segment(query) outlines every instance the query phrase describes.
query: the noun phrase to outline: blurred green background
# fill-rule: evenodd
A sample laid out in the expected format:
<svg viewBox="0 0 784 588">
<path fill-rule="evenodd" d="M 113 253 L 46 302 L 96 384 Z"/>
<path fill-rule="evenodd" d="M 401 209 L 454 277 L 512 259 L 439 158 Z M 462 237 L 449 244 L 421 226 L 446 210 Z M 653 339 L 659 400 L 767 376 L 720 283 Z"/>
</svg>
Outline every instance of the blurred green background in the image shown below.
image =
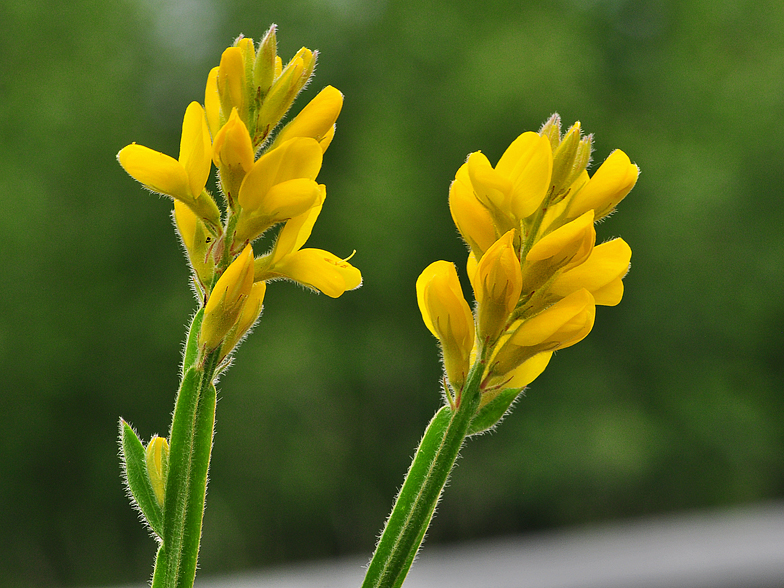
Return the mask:
<svg viewBox="0 0 784 588">
<path fill-rule="evenodd" d="M 638 185 L 613 217 L 598 227 L 600 240 L 621 235 L 635 251 L 623 303 L 599 310 L 595 330 L 584 343 L 559 353 L 495 434 L 469 441 L 429 535 L 430 544 L 649 514 L 784 498 L 784 238 L 784 132 L 784 6 L 781 2 L 574 0 L 546 2 L 403 0 L 254 1 L 246 0 L 71 0 L 67 3 L 3 0 L 0 4 L 0 262 L 0 586 L 87 586 L 146 581 L 156 549 L 129 506 L 118 476 L 117 418 L 129 419 L 143 437 L 167 432 L 185 323 L 195 307 L 185 264 L 169 218 L 171 203 L 147 194 L 116 164 L 115 153 L 132 140 L 176 156 L 182 116 L 189 101 L 202 101 L 206 74 L 238 33 L 258 39 L 272 22 L 279 24 L 279 51 L 285 60 L 303 45 L 321 51 L 316 78 L 295 108 L 329 83 L 345 92 L 345 107 L 319 179 L 329 186 L 326 205 L 309 243 L 352 258 L 364 275 L 364 287 L 335 301 L 282 282 L 268 289 L 264 317 L 222 382 L 201 558 L 201 576 L 312 558 L 370 552 L 423 428 L 440 402 L 438 347 L 419 319 L 414 290 L 415 277 L 431 260 L 448 259 L 463 267 L 466 252 L 448 216 L 447 186 L 469 152 L 481 149 L 494 162 L 520 132 L 536 129 L 554 112 L 594 133 L 597 165 L 615 148 L 623 148 L 642 169 Z"/>
</svg>

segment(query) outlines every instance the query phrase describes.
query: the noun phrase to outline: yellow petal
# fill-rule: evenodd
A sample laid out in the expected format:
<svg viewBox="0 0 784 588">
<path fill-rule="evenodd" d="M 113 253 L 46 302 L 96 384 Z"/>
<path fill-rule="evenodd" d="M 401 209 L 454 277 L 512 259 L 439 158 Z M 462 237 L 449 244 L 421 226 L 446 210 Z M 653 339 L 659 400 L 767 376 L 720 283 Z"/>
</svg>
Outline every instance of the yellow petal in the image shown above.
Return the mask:
<svg viewBox="0 0 784 588">
<path fill-rule="evenodd" d="M 550 293 L 557 296 L 564 297 L 582 288 L 586 289 L 594 295 L 596 304 L 611 306 L 617 305 L 621 300 L 623 293 L 623 286 L 621 280 L 628 271 L 632 252 L 627 243 L 622 239 L 613 239 L 594 248 L 589 258 L 582 264 L 561 274 L 553 283 L 550 288 Z"/>
<path fill-rule="evenodd" d="M 152 191 L 170 196 L 187 202 L 192 200 L 186 171 L 180 162 L 167 155 L 137 144 L 131 144 L 122 149 L 118 154 L 118 161 L 128 174 Z"/>
<path fill-rule="evenodd" d="M 229 47 L 222 53 L 217 79 L 217 83 L 221 108 L 227 118 L 233 107 L 237 108 L 241 116 L 245 115 L 247 107 L 244 94 L 245 70 L 242 53 L 240 47 Z"/>
<path fill-rule="evenodd" d="M 197 227 L 198 218 L 187 205 L 178 200 L 174 200 L 174 211 L 175 221 L 184 245 L 189 252 L 193 250 Z"/>
<path fill-rule="evenodd" d="M 506 388 L 522 388 L 527 386 L 537 378 L 544 370 L 547 366 L 554 352 L 542 352 L 525 361 L 511 372 L 511 378 L 505 385 Z"/>
<path fill-rule="evenodd" d="M 254 257 L 252 247 L 248 244 L 241 254 L 231 263 L 218 280 L 210 294 L 205 306 L 204 317 L 199 337 L 200 345 L 212 349 L 218 347 L 225 336 L 234 325 L 252 288 L 254 273 Z"/>
<path fill-rule="evenodd" d="M 512 189 L 512 184 L 507 178 L 492 168 L 487 158 L 480 152 L 471 153 L 466 162 L 470 182 L 479 201 L 486 206 L 493 206 L 506 215 L 511 215 L 510 201 Z"/>
<path fill-rule="evenodd" d="M 512 229 L 503 236 L 486 252 L 478 263 L 473 282 L 478 308 L 479 335 L 493 342 L 500 333 L 519 300 L 523 283 L 520 261 L 515 251 L 513 242 L 516 231 Z"/>
<path fill-rule="evenodd" d="M 297 282 L 316 289 L 333 298 L 337 298 L 346 291 L 355 289 L 361 285 L 362 280 L 360 271 L 349 263 L 329 252 L 318 249 L 304 249 L 286 256 L 274 266 L 273 271 Z"/>
<path fill-rule="evenodd" d="M 474 196 L 472 187 L 461 179 L 459 172 L 457 177 L 450 187 L 449 196 L 449 205 L 453 220 L 463 238 L 475 254 L 480 256 L 495 242 L 496 236 L 492 218 L 486 207 Z"/>
<path fill-rule="evenodd" d="M 286 255 L 300 249 L 310 236 L 313 227 L 322 209 L 326 194 L 326 190 L 324 185 L 319 185 L 320 194 L 313 206 L 305 212 L 290 219 L 281 230 L 276 241 L 271 263 L 274 263 Z"/>
<path fill-rule="evenodd" d="M 526 256 L 526 260 L 530 262 L 552 260 L 554 265 L 560 267 L 565 263 L 579 257 L 576 263 L 582 263 L 587 257 L 595 240 L 595 235 L 593 211 L 589 210 L 578 218 L 566 224 L 547 235 L 534 244 Z"/>
<path fill-rule="evenodd" d="M 311 137 L 320 142 L 332 131 L 342 107 L 343 101 L 343 94 L 332 86 L 327 86 L 303 108 L 301 112 L 278 133 L 273 144 L 273 149 L 290 139 L 297 137 Z M 326 147 L 322 146 L 324 151 Z"/>
<path fill-rule="evenodd" d="M 206 117 L 211 136 L 214 138 L 217 134 L 220 128 L 220 102 L 218 90 L 217 79 L 219 67 L 214 67 L 209 71 L 205 92 L 205 99 L 204 104 Z"/>
<path fill-rule="evenodd" d="M 185 169 L 188 176 L 190 193 L 194 198 L 198 198 L 204 189 L 210 172 L 212 145 L 206 119 L 202 106 L 196 102 L 192 102 L 186 110 L 184 118 L 181 139 L 179 161 Z"/>
<path fill-rule="evenodd" d="M 639 173 L 639 168 L 631 163 L 627 155 L 622 150 L 615 150 L 599 168 L 594 175 L 573 197 L 569 210 L 569 217 L 578 216 L 587 210 L 594 209 L 597 220 L 605 216 L 629 193 L 636 183 Z"/>
<path fill-rule="evenodd" d="M 251 138 L 246 126 L 239 117 L 235 107 L 228 120 L 218 133 L 213 144 L 213 160 L 216 166 L 222 166 L 234 168 L 241 168 L 246 174 L 254 164 L 254 151 Z"/>
<path fill-rule="evenodd" d="M 595 300 L 588 290 L 582 289 L 573 293 L 522 324 L 512 336 L 510 340 L 514 345 L 521 347 L 540 347 L 544 350 L 553 350 L 568 347 L 580 341 L 589 333 L 592 328 L 595 316 Z"/>
<path fill-rule="evenodd" d="M 474 342 L 474 324 L 473 315 L 463 295 L 454 264 L 444 261 L 438 261 L 429 265 L 418 278 L 416 285 L 418 304 L 426 326 L 439 340 L 442 347 L 445 370 L 452 385 L 458 388 L 462 386 L 469 369 L 471 352 Z"/>
<path fill-rule="evenodd" d="M 328 148 L 334 138 L 336 129 L 336 125 L 333 124 L 327 132 L 323 136 L 319 141 L 319 144 L 322 150 L 322 152 L 326 152 L 327 148 Z"/>
<path fill-rule="evenodd" d="M 289 219 L 307 212 L 316 202 L 321 194 L 321 190 L 316 182 L 310 179 L 300 178 L 282 182 L 272 186 L 266 195 L 264 202 L 258 207 L 257 211 L 263 210 L 263 214 L 277 220 Z"/>
<path fill-rule="evenodd" d="M 239 203 L 245 209 L 252 211 L 259 207 L 264 200 L 265 195 L 273 185 L 293 179 L 304 178 L 315 180 L 321 166 L 323 154 L 318 143 L 313 138 L 295 138 L 270 151 L 259 158 L 245 177 L 239 191 Z"/>
<path fill-rule="evenodd" d="M 242 309 L 236 322 L 224 340 L 222 347 L 222 357 L 228 355 L 245 335 L 258 319 L 262 311 L 264 298 L 267 286 L 265 282 L 254 282 L 247 299 L 243 304 Z"/>
<path fill-rule="evenodd" d="M 512 188 L 510 196 L 511 202 L 511 213 L 519 220 L 526 218 L 532 214 L 538 209 L 550 187 L 553 161 L 552 149 L 549 140 L 545 137 L 533 132 L 527 132 L 518 137 L 504 153 L 496 167 L 496 171 L 505 177 L 511 182 Z"/>
</svg>

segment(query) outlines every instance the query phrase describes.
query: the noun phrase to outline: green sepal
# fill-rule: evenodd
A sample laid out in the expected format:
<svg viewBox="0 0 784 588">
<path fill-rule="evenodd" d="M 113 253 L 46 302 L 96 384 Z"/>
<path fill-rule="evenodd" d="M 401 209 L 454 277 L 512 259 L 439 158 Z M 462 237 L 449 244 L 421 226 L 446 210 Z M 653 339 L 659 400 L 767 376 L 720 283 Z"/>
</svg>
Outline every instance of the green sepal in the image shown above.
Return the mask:
<svg viewBox="0 0 784 588">
<path fill-rule="evenodd" d="M 126 485 L 132 498 L 148 525 L 159 537 L 163 537 L 163 512 L 156 499 L 147 469 L 145 448 L 137 435 L 130 425 L 120 418 L 120 430 L 122 454 L 122 459 Z"/>
<path fill-rule="evenodd" d="M 186 374 L 190 368 L 194 366 L 198 358 L 198 354 L 199 350 L 198 345 L 199 333 L 204 314 L 204 307 L 201 307 L 192 319 L 183 353 L 182 374 Z"/>
<path fill-rule="evenodd" d="M 483 433 L 495 427 L 509 410 L 512 404 L 522 391 L 522 388 L 507 388 L 502 391 L 484 406 L 478 410 L 472 420 L 468 430 L 467 436 Z"/>
</svg>

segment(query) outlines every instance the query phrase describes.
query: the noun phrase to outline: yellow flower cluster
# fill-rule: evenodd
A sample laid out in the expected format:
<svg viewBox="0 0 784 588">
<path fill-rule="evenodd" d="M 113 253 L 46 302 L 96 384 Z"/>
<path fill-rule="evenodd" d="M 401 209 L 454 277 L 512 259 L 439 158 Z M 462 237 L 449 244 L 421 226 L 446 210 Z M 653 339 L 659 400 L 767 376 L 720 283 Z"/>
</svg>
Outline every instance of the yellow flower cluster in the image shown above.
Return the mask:
<svg viewBox="0 0 784 588">
<path fill-rule="evenodd" d="M 240 37 L 223 54 L 219 65 L 209 72 L 203 106 L 195 101 L 186 108 L 178 159 L 133 143 L 118 153 L 119 164 L 133 177 L 150 190 L 174 199 L 174 220 L 206 303 L 200 342 L 208 351 L 221 346 L 227 355 L 259 317 L 268 280 L 288 279 L 335 297 L 362 284 L 360 270 L 326 250 L 303 248 L 326 198 L 326 187 L 316 182 L 324 154 L 334 135 L 335 123 L 343 104 L 343 95 L 331 85 L 325 88 L 295 117 L 276 133 L 274 131 L 312 75 L 318 54 L 302 47 L 285 66 L 277 54 L 276 29 L 273 25 L 256 47 L 251 39 Z M 282 225 L 270 251 L 256 259 L 251 244 L 275 225 Z M 214 163 L 224 204 L 221 208 L 206 187 Z"/>
<path fill-rule="evenodd" d="M 571 346 L 584 338 L 593 327 L 596 305 L 617 305 L 624 294 L 622 280 L 630 267 L 631 249 L 619 238 L 597 245 L 594 224 L 608 215 L 636 184 L 639 170 L 622 151 L 616 149 L 590 178 L 586 170 L 592 151 L 592 136 L 584 136 L 577 122 L 562 136 L 560 118 L 554 114 L 538 133 L 525 132 L 510 145 L 494 167 L 481 152 L 471 153 L 450 187 L 449 203 L 453 220 L 470 250 L 467 270 L 476 301 L 474 312 L 465 301 L 454 264 L 437 260 L 423 271 L 416 284 L 419 306 L 426 326 L 440 340 L 446 374 L 451 388 L 447 393 L 450 404 L 459 404 L 461 391 L 471 368 L 482 368 L 480 407 L 485 405 L 505 389 L 523 389 L 544 370 L 555 350 Z"/>
</svg>

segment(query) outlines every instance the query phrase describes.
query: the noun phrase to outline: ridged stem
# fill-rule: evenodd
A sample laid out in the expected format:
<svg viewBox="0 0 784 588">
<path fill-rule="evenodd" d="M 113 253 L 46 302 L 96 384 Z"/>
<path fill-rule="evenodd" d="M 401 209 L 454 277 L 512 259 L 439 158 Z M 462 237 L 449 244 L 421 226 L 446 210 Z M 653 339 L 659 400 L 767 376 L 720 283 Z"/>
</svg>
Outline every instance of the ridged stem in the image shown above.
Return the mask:
<svg viewBox="0 0 784 588">
<path fill-rule="evenodd" d="M 169 464 L 163 512 L 163 540 L 157 554 L 152 584 L 152 588 L 193 588 L 200 541 L 208 472 L 214 428 L 216 393 L 213 381 L 220 354 L 220 349 L 212 351 L 190 366 L 189 347 L 197 341 L 200 315 L 193 322 L 186 349 L 185 371 L 177 397 L 172 422 L 169 441 L 170 447 Z"/>
<path fill-rule="evenodd" d="M 461 393 L 459 402 L 454 411 L 447 406 L 442 407 L 431 420 L 421 441 L 368 568 L 362 588 L 396 588 L 402 585 L 430 524 L 436 506 L 468 432 L 470 424 L 478 409 L 480 398 L 480 386 L 484 363 L 476 362 Z"/>
</svg>

